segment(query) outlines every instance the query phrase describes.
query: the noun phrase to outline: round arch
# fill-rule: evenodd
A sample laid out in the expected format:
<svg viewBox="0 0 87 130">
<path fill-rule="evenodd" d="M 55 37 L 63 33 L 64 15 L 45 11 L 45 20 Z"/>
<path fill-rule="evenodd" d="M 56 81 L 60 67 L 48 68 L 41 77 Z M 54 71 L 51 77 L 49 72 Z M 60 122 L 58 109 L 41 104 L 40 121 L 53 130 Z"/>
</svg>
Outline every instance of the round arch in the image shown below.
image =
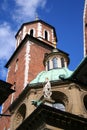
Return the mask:
<svg viewBox="0 0 87 130">
<path fill-rule="evenodd" d="M 24 104 L 22 104 L 17 111 L 15 115 L 15 116 L 14 120 L 15 118 L 14 123 L 14 127 L 16 128 L 22 123 L 25 118 L 26 114 L 26 105 Z"/>
<path fill-rule="evenodd" d="M 84 105 L 87 112 L 87 95 L 85 95 L 83 99 Z"/>
<path fill-rule="evenodd" d="M 51 95 L 52 100 L 56 101 L 53 103 L 53 107 L 54 107 L 61 110 L 65 111 L 67 107 L 68 102 L 68 98 L 63 92 L 57 91 L 52 91 L 52 97 Z"/>
</svg>

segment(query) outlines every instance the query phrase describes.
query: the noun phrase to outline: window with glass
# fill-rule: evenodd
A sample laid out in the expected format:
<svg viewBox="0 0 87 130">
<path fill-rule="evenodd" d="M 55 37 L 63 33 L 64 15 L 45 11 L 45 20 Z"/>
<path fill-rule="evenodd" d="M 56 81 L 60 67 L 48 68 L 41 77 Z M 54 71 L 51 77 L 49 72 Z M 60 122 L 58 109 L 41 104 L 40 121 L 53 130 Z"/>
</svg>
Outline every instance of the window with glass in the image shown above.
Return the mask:
<svg viewBox="0 0 87 130">
<path fill-rule="evenodd" d="M 57 59 L 55 56 L 52 60 L 53 62 L 53 66 L 54 70 L 56 68 L 58 68 Z"/>
<path fill-rule="evenodd" d="M 65 106 L 61 103 L 55 103 L 51 106 L 53 107 L 60 110 L 65 111 Z"/>
<path fill-rule="evenodd" d="M 51 62 L 47 61 L 47 70 L 50 70 L 50 63 Z"/>
<path fill-rule="evenodd" d="M 61 67 L 65 67 L 64 58 L 61 58 Z"/>
</svg>

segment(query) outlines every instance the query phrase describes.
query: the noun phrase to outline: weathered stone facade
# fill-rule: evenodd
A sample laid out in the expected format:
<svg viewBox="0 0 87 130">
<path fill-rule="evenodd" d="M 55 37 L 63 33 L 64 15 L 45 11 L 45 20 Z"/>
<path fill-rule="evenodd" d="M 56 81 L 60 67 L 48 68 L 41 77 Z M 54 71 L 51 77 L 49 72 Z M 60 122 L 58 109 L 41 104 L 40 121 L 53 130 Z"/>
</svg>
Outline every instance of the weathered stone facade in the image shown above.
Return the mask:
<svg viewBox="0 0 87 130">
<path fill-rule="evenodd" d="M 87 118 L 87 112 L 85 108 L 83 100 L 84 100 L 84 96 L 87 95 L 87 91 L 85 91 L 85 90 L 81 88 L 82 87 L 74 83 L 71 83 L 67 81 L 66 83 L 64 82 L 56 83 L 52 83 L 52 93 L 51 100 L 46 101 L 52 104 L 55 102 L 57 103 L 61 103 L 64 104 L 65 108 L 65 111 L 82 117 Z M 34 86 L 32 89 L 31 85 L 29 89 L 29 86 L 27 86 L 26 93 L 23 97 L 23 99 L 21 94 L 20 98 L 21 96 L 21 100 L 19 97 L 17 104 L 18 103 L 15 107 L 11 108 L 12 109 L 11 112 L 13 113 L 11 122 L 12 126 L 11 124 L 11 130 L 15 130 L 22 121 L 26 119 L 37 107 L 35 107 L 32 103 L 32 101 L 42 101 L 43 103 L 48 99 L 44 99 L 43 94 L 43 86 L 41 85 L 42 86 L 37 87 L 39 86 Z M 17 118 L 18 112 L 20 117 L 20 119 L 18 116 Z M 23 107 L 26 108 L 24 112 L 24 110 Z M 23 113 L 25 113 L 24 117 L 23 114 Z M 21 108 L 21 112 L 20 110 Z M 23 120 L 21 120 L 22 118 Z"/>
</svg>

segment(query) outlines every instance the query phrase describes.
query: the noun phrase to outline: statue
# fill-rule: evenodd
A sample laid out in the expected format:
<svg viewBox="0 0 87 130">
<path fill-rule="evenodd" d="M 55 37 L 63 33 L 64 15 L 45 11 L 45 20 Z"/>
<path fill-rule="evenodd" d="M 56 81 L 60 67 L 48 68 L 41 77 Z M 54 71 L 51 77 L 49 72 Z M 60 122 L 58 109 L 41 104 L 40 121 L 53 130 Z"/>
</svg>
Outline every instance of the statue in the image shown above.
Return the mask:
<svg viewBox="0 0 87 130">
<path fill-rule="evenodd" d="M 44 98 L 46 98 L 50 99 L 50 98 L 52 94 L 50 80 L 49 82 L 48 78 L 46 78 L 46 83 L 43 89 Z"/>
</svg>

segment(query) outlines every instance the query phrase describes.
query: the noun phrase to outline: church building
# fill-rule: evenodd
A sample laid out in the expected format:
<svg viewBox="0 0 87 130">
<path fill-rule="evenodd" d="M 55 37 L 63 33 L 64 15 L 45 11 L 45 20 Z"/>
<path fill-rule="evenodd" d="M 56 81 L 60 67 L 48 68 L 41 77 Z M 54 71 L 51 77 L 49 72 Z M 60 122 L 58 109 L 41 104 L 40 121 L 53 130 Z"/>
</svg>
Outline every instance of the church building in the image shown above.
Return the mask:
<svg viewBox="0 0 87 130">
<path fill-rule="evenodd" d="M 55 28 L 51 25 L 42 20 L 38 19 L 34 21 L 23 23 L 18 31 L 15 36 L 16 40 L 16 48 L 13 54 L 7 62 L 5 67 L 8 68 L 7 81 L 13 87 L 11 87 L 15 92 L 9 95 L 8 99 L 4 102 L 3 107 L 2 113 L 9 115 L 8 117 L 1 116 L 0 121 L 0 130 L 78 130 L 87 130 L 87 56 L 86 58 L 87 52 L 87 1 L 85 1 L 84 12 L 84 55 L 85 57 L 79 66 L 73 71 L 69 70 L 68 66 L 70 62 L 69 54 L 57 48 L 58 40 Z"/>
</svg>

